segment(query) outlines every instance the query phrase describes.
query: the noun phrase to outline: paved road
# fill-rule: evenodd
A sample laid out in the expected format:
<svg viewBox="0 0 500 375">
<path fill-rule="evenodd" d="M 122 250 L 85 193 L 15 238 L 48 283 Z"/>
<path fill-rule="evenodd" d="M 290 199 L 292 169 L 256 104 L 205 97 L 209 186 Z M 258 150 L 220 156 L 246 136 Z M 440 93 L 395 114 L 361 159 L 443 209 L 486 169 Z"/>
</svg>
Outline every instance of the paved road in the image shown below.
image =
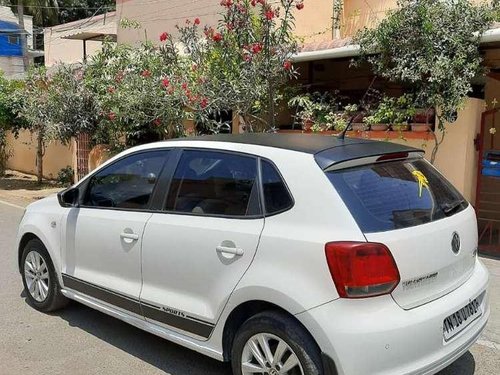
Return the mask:
<svg viewBox="0 0 500 375">
<path fill-rule="evenodd" d="M 74 302 L 66 309 L 53 314 L 42 314 L 28 306 L 22 294 L 22 284 L 16 268 L 16 256 L 13 250 L 15 232 L 23 210 L 0 203 L 0 375 L 12 375 L 22 373 L 27 375 L 64 374 L 71 373 L 76 375 L 83 374 L 152 374 L 193 375 L 230 374 L 229 367 L 147 333 Z M 492 318 L 480 342 L 456 362 L 439 374 L 442 375 L 499 374 L 500 364 L 500 261 L 484 259 L 492 274 Z"/>
</svg>

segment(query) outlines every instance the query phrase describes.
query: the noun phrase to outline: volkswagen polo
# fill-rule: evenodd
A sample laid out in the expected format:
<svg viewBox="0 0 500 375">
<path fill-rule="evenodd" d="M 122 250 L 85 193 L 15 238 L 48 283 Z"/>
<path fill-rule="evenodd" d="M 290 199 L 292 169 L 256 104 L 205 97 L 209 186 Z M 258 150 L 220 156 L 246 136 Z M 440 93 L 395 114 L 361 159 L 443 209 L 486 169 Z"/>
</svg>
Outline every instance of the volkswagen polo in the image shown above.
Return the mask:
<svg viewBox="0 0 500 375">
<path fill-rule="evenodd" d="M 457 359 L 475 342 L 488 321 L 488 273 L 477 257 L 477 233 L 474 209 L 445 178 L 424 159 L 422 150 L 390 143 L 310 135 L 244 134 L 181 139 L 139 146 L 117 155 L 68 190 L 29 205 L 20 224 L 17 240 L 19 267 L 29 303 L 43 313 L 61 308 L 71 299 L 218 360 L 231 362 L 234 374 L 380 374 L 435 373 Z"/>
</svg>

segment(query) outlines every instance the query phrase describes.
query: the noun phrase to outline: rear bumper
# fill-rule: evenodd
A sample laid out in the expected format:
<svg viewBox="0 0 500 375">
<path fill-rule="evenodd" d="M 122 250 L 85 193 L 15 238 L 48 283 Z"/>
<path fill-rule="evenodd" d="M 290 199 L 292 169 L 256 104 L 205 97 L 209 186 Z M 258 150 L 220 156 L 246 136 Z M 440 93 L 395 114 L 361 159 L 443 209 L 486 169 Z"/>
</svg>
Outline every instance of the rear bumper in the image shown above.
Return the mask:
<svg viewBox="0 0 500 375">
<path fill-rule="evenodd" d="M 468 281 L 452 292 L 434 301 L 410 310 L 404 310 L 398 306 L 390 296 L 385 296 L 356 300 L 339 299 L 297 315 L 298 319 L 309 329 L 323 352 L 335 362 L 336 371 L 340 374 L 433 374 L 452 363 L 469 349 L 478 338 L 487 323 L 490 311 L 488 301 L 488 271 L 478 260 L 472 275 Z M 446 343 L 443 337 L 443 322 L 444 318 L 460 309 L 472 299 L 481 297 L 482 315 L 471 323 L 462 331 Z"/>
</svg>

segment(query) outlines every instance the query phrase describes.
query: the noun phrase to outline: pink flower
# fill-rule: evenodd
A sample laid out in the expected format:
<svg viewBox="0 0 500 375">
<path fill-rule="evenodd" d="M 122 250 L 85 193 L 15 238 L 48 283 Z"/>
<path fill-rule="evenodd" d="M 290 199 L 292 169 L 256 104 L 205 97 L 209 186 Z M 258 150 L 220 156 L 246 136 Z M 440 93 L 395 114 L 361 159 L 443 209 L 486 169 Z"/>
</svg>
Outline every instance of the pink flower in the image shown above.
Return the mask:
<svg viewBox="0 0 500 375">
<path fill-rule="evenodd" d="M 200 19 L 199 18 L 195 18 L 194 23 L 195 25 L 199 25 L 200 23 Z"/>
<path fill-rule="evenodd" d="M 141 76 L 147 78 L 151 76 L 151 72 L 150 71 L 146 69 L 147 70 L 145 70 L 141 72 Z"/>
<path fill-rule="evenodd" d="M 287 71 L 291 70 L 292 66 L 292 65 L 291 61 L 287 60 L 283 63 L 283 68 Z"/>
<path fill-rule="evenodd" d="M 203 109 L 207 107 L 208 103 L 208 100 L 205 98 L 203 98 L 200 103 L 200 107 Z"/>
<path fill-rule="evenodd" d="M 113 86 L 110 86 L 110 88 L 109 86 L 107 90 L 109 94 L 110 92 L 111 94 L 115 92 L 115 88 Z"/>
<path fill-rule="evenodd" d="M 261 52 L 262 50 L 262 44 L 260 43 L 254 43 L 251 48 L 253 54 L 257 54 Z"/>
<path fill-rule="evenodd" d="M 222 40 L 222 36 L 221 34 L 217 32 L 217 33 L 214 34 L 212 38 L 214 40 L 212 41 L 219 42 Z"/>
<path fill-rule="evenodd" d="M 167 32 L 162 32 L 164 33 L 160 34 L 160 39 L 159 37 L 160 41 L 162 41 L 163 42 L 167 40 L 169 35 Z"/>
<path fill-rule="evenodd" d="M 256 0 L 251 0 L 251 5 L 255 7 L 257 2 Z"/>
<path fill-rule="evenodd" d="M 157 118 L 153 120 L 153 124 L 156 126 L 162 125 L 161 124 L 161 119 L 159 118 Z"/>
<path fill-rule="evenodd" d="M 272 20 L 275 16 L 275 12 L 271 9 L 270 9 L 265 12 L 265 16 L 267 20 Z"/>
<path fill-rule="evenodd" d="M 187 88 L 187 83 L 184 82 L 184 84 L 183 82 L 181 86 L 183 90 L 186 90 Z"/>
<path fill-rule="evenodd" d="M 168 78 L 164 78 L 163 80 L 162 78 L 162 83 L 163 87 L 167 88 L 170 84 L 170 80 Z"/>
<path fill-rule="evenodd" d="M 296 8 L 299 10 L 302 10 L 304 8 L 304 4 L 303 1 L 301 1 L 296 4 Z"/>
</svg>

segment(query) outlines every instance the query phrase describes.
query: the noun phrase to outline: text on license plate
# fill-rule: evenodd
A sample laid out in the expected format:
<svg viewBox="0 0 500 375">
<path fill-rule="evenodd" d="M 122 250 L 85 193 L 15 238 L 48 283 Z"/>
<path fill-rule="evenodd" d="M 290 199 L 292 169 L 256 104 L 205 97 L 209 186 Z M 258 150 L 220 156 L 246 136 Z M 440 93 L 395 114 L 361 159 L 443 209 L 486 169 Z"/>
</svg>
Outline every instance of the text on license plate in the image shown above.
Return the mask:
<svg viewBox="0 0 500 375">
<path fill-rule="evenodd" d="M 445 341 L 449 340 L 451 338 L 460 332 L 482 314 L 480 303 L 478 299 L 474 299 L 466 305 L 454 313 L 445 318 L 443 322 L 443 333 Z"/>
</svg>

